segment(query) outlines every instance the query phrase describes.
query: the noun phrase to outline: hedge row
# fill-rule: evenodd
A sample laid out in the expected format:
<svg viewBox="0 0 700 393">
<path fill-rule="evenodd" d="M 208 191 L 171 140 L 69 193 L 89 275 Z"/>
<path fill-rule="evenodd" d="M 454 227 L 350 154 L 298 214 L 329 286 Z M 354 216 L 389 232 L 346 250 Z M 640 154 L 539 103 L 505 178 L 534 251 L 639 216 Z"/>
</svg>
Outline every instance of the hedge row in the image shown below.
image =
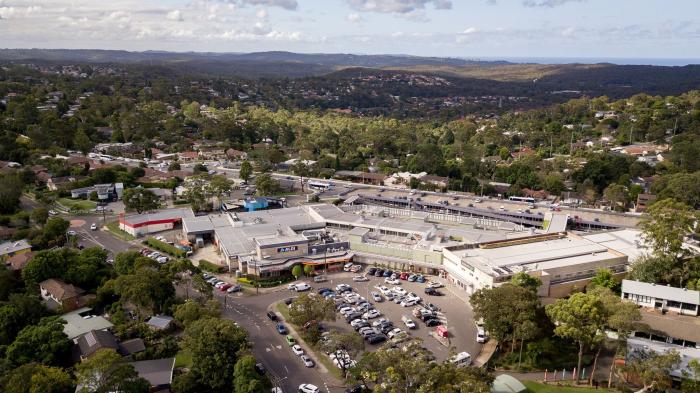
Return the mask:
<svg viewBox="0 0 700 393">
<path fill-rule="evenodd" d="M 284 276 L 278 277 L 274 279 L 260 280 L 256 280 L 243 277 L 237 279 L 238 282 L 242 284 L 247 285 L 254 287 L 258 286 L 262 288 L 266 288 L 275 287 L 282 284 L 296 280 L 293 276 L 289 275 L 290 276 Z"/>
<path fill-rule="evenodd" d="M 164 252 L 170 255 L 175 257 L 182 258 L 186 257 L 186 252 L 167 243 L 161 241 L 154 238 L 148 238 L 142 243 L 159 251 Z"/>
<path fill-rule="evenodd" d="M 225 271 L 225 267 L 218 265 L 203 259 L 199 259 L 199 268 L 202 270 L 214 273 L 221 273 Z"/>
</svg>

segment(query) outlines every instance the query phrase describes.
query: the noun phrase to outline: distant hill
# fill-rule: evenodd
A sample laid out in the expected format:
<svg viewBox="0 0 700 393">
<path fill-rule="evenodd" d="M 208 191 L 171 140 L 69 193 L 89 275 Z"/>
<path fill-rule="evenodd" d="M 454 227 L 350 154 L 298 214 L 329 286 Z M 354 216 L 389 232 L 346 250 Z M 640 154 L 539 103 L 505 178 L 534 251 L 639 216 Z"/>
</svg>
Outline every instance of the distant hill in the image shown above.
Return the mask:
<svg viewBox="0 0 700 393">
<path fill-rule="evenodd" d="M 695 89 L 700 89 L 700 64 L 680 67 L 660 66 L 597 64 L 519 64 L 502 61 L 477 61 L 454 58 L 424 57 L 401 55 L 316 54 L 304 54 L 280 51 L 245 53 L 177 52 L 151 51 L 139 52 L 103 50 L 29 49 L 0 49 L 0 62 L 24 62 L 114 64 L 164 67 L 176 73 L 196 74 L 212 76 L 233 76 L 252 79 L 309 78 L 331 79 L 352 77 L 358 73 L 389 72 L 408 72 L 443 76 L 458 80 L 457 84 L 473 93 L 530 96 L 534 94 L 547 95 L 557 91 L 578 91 L 587 95 L 608 95 L 612 97 L 622 97 L 644 92 L 651 94 L 672 95 Z"/>
</svg>

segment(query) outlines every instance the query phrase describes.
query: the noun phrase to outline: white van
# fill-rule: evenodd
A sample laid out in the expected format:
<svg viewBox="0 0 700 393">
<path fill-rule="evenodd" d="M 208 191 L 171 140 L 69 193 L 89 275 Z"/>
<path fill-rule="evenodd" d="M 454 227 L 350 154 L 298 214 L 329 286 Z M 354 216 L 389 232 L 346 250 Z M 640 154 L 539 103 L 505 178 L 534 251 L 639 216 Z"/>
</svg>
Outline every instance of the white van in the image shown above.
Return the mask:
<svg viewBox="0 0 700 393">
<path fill-rule="evenodd" d="M 343 268 L 343 271 L 348 272 L 349 272 L 353 265 L 353 263 L 351 262 L 347 263 L 346 263 Z"/>
<path fill-rule="evenodd" d="M 296 284 L 294 289 L 298 292 L 306 291 L 312 288 L 311 287 L 309 284 L 303 282 L 301 283 Z"/>
<path fill-rule="evenodd" d="M 314 282 L 318 283 L 327 281 L 327 277 L 324 275 L 317 275 L 319 276 L 314 276 L 313 281 L 314 279 Z"/>
<path fill-rule="evenodd" d="M 488 337 L 487 336 L 485 331 L 483 327 L 477 327 L 477 332 L 476 339 L 477 343 L 484 343 L 486 342 Z"/>
<path fill-rule="evenodd" d="M 466 352 L 461 352 L 451 358 L 450 361 L 459 367 L 465 366 L 469 366 L 471 364 L 472 360 L 470 354 Z"/>
</svg>

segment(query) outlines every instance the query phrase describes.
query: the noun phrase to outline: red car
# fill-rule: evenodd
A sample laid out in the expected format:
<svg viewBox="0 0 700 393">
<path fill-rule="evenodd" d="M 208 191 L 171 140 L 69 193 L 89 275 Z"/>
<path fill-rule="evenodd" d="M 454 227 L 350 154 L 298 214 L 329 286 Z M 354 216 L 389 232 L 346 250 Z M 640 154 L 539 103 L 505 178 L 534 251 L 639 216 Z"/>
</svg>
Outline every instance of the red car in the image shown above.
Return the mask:
<svg viewBox="0 0 700 393">
<path fill-rule="evenodd" d="M 225 284 L 220 287 L 219 286 L 219 290 L 223 292 L 225 291 L 232 286 L 232 285 L 228 283 L 226 284 Z"/>
<path fill-rule="evenodd" d="M 402 272 L 399 276 L 400 279 L 403 280 L 407 280 L 407 279 L 409 275 L 410 274 L 406 272 Z"/>
</svg>

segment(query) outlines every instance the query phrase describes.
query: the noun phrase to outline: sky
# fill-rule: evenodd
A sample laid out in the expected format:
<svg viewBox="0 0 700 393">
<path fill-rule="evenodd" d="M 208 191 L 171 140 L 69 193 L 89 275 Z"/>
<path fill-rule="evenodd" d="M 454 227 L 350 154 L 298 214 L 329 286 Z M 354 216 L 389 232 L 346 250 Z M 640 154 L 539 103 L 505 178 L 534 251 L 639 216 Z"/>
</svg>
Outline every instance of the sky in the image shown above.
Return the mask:
<svg viewBox="0 0 700 393">
<path fill-rule="evenodd" d="M 135 51 L 153 50 L 213 52 L 249 52 L 279 50 L 307 53 L 399 54 L 469 58 L 636 58 L 649 59 L 700 58 L 700 0 L 39 0 L 0 0 L 0 48 L 121 49 Z"/>
</svg>

